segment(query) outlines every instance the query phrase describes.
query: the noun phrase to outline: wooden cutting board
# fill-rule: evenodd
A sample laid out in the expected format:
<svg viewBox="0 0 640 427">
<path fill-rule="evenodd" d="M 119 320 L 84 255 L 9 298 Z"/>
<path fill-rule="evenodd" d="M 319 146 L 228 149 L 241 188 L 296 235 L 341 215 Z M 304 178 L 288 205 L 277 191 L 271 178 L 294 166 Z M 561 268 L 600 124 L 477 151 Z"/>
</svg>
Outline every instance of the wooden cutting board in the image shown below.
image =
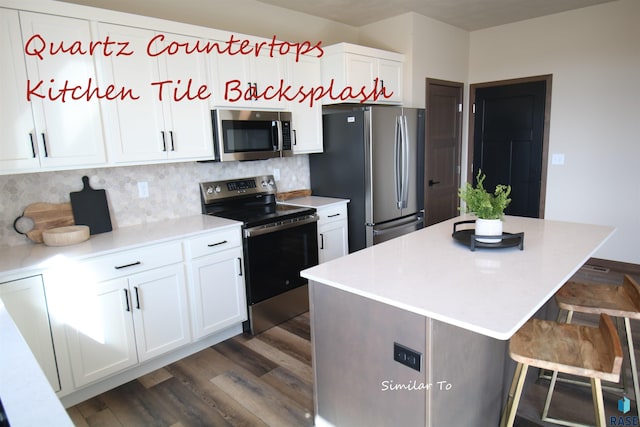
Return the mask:
<svg viewBox="0 0 640 427">
<path fill-rule="evenodd" d="M 49 229 L 66 226 L 74 225 L 74 219 L 71 204 L 67 203 L 54 204 L 50 203 L 35 203 L 27 206 L 24 211 L 23 217 L 29 218 L 33 221 L 34 227 L 25 233 L 29 239 L 37 243 L 43 243 L 42 232 Z"/>
<path fill-rule="evenodd" d="M 91 188 L 88 177 L 83 175 L 82 179 L 84 186 L 82 190 L 77 192 L 71 192 L 70 197 L 73 214 L 76 225 L 85 225 L 89 226 L 91 235 L 112 231 L 112 227 L 107 199 L 106 192 L 104 189 L 95 189 Z"/>
</svg>

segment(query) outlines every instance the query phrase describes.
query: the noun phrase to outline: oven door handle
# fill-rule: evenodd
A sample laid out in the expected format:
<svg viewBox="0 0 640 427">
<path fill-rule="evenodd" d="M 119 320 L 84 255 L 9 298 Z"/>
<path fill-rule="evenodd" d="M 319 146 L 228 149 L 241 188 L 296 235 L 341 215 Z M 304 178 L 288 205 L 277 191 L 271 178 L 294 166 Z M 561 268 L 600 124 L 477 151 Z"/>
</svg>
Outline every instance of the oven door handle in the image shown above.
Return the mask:
<svg viewBox="0 0 640 427">
<path fill-rule="evenodd" d="M 313 214 L 304 217 L 286 221 L 285 222 L 281 222 L 263 225 L 245 229 L 244 232 L 244 237 L 249 238 L 257 236 L 271 233 L 299 226 L 310 223 L 317 222 L 319 218 L 318 214 Z"/>
</svg>

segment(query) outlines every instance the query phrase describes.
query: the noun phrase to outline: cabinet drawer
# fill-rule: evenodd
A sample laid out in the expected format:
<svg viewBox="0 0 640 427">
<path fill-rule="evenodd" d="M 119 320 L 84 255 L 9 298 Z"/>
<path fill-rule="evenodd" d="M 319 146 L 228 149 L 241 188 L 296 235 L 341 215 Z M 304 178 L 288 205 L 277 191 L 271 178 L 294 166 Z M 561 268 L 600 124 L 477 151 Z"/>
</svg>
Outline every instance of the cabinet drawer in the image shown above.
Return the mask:
<svg viewBox="0 0 640 427">
<path fill-rule="evenodd" d="M 347 220 L 347 207 L 346 203 L 344 204 L 335 205 L 323 208 L 317 210 L 317 214 L 319 215 L 319 224 L 324 224 L 335 221 L 343 220 Z"/>
<path fill-rule="evenodd" d="M 239 228 L 234 228 L 228 230 L 205 234 L 205 235 L 191 239 L 187 242 L 192 258 L 196 258 L 202 256 L 218 252 L 241 245 L 241 233 Z"/>
<path fill-rule="evenodd" d="M 179 241 L 149 246 L 120 252 L 95 258 L 82 263 L 82 267 L 95 278 L 96 282 L 99 282 L 126 275 L 129 275 L 159 267 L 176 263 L 183 261 L 182 247 Z"/>
</svg>

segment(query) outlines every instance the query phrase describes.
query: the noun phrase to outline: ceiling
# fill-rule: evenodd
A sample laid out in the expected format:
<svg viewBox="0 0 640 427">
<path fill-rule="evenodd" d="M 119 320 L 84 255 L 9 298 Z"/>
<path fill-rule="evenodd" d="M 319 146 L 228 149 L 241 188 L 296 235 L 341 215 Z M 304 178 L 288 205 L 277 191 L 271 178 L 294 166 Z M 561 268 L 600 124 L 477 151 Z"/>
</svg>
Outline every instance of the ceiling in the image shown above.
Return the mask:
<svg viewBox="0 0 640 427">
<path fill-rule="evenodd" d="M 257 0 L 263 3 L 281 7 L 354 26 L 360 26 L 410 12 L 414 12 L 466 30 L 471 31 L 580 8 L 609 2 L 614 0 Z"/>
</svg>

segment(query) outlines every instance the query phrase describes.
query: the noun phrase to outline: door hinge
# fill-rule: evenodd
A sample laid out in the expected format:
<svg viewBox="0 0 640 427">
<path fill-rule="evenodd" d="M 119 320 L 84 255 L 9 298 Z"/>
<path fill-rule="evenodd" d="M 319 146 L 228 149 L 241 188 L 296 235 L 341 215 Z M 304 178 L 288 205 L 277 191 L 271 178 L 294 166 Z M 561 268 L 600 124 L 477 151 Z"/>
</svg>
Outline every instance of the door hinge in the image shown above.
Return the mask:
<svg viewBox="0 0 640 427">
<path fill-rule="evenodd" d="M 463 105 L 464 104 L 460 103 L 458 105 L 458 111 L 460 114 L 463 110 Z"/>
</svg>

